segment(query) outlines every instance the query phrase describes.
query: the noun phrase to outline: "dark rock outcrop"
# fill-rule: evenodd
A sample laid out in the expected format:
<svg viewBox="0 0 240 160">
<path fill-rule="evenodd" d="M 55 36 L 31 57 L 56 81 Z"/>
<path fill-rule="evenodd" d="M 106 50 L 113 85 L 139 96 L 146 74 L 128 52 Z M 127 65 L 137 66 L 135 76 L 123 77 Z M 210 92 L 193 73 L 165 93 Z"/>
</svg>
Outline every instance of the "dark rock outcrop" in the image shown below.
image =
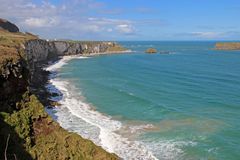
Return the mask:
<svg viewBox="0 0 240 160">
<path fill-rule="evenodd" d="M 0 28 L 1 28 L 10 32 L 19 32 L 19 28 L 14 24 L 4 19 L 1 19 L 0 17 Z"/>
</svg>

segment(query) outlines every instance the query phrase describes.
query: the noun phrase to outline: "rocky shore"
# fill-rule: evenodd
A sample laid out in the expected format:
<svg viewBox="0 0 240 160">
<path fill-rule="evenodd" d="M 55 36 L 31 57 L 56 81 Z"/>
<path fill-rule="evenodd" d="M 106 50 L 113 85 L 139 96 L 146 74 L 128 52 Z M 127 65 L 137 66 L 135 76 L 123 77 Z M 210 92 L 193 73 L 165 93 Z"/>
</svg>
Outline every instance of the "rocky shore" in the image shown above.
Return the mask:
<svg viewBox="0 0 240 160">
<path fill-rule="evenodd" d="M 98 159 L 103 160 L 112 159 L 119 159 L 116 155 L 107 152 L 92 142 L 83 138 L 79 135 L 66 131 L 46 113 L 44 106 L 50 106 L 56 104 L 48 98 L 53 95 L 46 90 L 45 86 L 48 82 L 48 78 L 49 72 L 42 69 L 48 64 L 48 61 L 54 61 L 65 55 L 91 55 L 91 53 L 97 55 L 103 52 L 108 53 L 124 52 L 126 50 L 115 42 L 96 42 L 62 41 L 52 41 L 42 40 L 32 34 L 16 32 L 15 33 L 0 29 L 0 114 L 0 152 L 1 154 L 0 159 L 85 159 Z"/>
</svg>

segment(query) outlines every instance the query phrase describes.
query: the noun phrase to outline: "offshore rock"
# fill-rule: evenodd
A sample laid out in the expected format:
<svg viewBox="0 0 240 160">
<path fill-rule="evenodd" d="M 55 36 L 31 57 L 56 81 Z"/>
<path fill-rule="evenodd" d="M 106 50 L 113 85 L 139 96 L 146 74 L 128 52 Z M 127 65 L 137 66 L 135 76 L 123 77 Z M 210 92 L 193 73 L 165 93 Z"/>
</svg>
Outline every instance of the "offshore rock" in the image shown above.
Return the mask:
<svg viewBox="0 0 240 160">
<path fill-rule="evenodd" d="M 217 50 L 240 50 L 240 42 L 224 42 L 220 43 L 216 43 L 215 48 Z"/>
<path fill-rule="evenodd" d="M 152 53 L 157 53 L 157 50 L 154 48 L 150 48 L 146 50 L 145 53 L 154 54 Z"/>
</svg>

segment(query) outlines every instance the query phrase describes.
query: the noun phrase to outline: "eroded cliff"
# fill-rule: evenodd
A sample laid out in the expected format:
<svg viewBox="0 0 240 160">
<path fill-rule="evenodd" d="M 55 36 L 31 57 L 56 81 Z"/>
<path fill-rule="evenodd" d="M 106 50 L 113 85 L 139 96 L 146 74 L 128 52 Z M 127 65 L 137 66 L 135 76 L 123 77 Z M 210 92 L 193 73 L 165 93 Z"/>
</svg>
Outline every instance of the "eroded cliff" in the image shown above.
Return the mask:
<svg viewBox="0 0 240 160">
<path fill-rule="evenodd" d="M 34 91 L 38 92 L 38 86 L 35 84 L 43 80 L 43 78 L 41 66 L 50 59 L 56 59 L 60 56 L 67 55 L 107 52 L 119 46 L 112 42 L 75 42 L 53 41 L 40 40 L 35 36 L 29 34 L 17 33 L 11 33 L 6 31 L 0 30 L 0 114 L 0 159 L 80 159 L 87 160 L 98 159 L 102 160 L 113 159 L 119 159 L 116 155 L 107 152 L 100 147 L 76 134 L 67 131 L 60 127 L 45 111 L 41 98 Z M 33 81 L 36 77 L 36 82 Z"/>
<path fill-rule="evenodd" d="M 66 41 L 49 41 L 38 39 L 34 39 L 36 40 L 30 40 L 26 42 L 25 47 L 25 52 L 28 60 L 33 61 L 43 61 L 58 57 L 58 56 L 73 55 L 89 55 L 94 53 L 113 52 L 119 52 L 127 50 L 114 42 L 96 42 Z"/>
</svg>

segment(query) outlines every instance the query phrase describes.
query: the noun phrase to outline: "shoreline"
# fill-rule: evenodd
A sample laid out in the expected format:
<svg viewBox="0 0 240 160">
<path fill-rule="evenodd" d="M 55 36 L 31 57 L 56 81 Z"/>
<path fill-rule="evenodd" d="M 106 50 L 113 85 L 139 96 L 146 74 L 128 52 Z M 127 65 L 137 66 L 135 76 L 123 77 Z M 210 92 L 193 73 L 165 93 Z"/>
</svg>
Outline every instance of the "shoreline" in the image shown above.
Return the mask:
<svg viewBox="0 0 240 160">
<path fill-rule="evenodd" d="M 125 54 L 123 53 L 129 54 L 127 53 L 132 53 L 135 51 L 130 50 L 127 50 L 123 51 L 111 51 L 105 52 L 95 53 L 91 53 L 88 55 L 85 56 L 92 56 L 105 55 L 119 54 Z"/>
<path fill-rule="evenodd" d="M 57 60 L 49 61 L 47 63 L 43 68 L 43 70 L 51 72 L 52 71 L 56 68 L 54 68 L 55 66 L 53 65 L 57 64 L 62 66 L 66 64 L 69 61 L 73 59 L 81 59 L 93 57 L 98 56 L 104 55 L 108 55 L 125 54 L 129 54 L 135 52 L 131 50 L 125 50 L 127 51 L 122 51 L 106 52 L 95 53 L 85 54 L 69 55 L 59 56 Z M 58 68 L 60 68 L 59 65 Z"/>
<path fill-rule="evenodd" d="M 122 137 L 122 135 L 115 133 L 123 127 L 120 121 L 113 120 L 111 116 L 107 116 L 97 111 L 91 106 L 85 102 L 81 98 L 79 99 L 80 95 L 76 92 L 68 87 L 66 86 L 71 86 L 69 82 L 62 80 L 57 78 L 57 70 L 63 66 L 69 61 L 73 59 L 83 59 L 98 55 L 103 55 L 110 54 L 109 53 L 97 54 L 91 54 L 91 56 L 76 55 L 72 56 L 63 56 L 56 62 L 47 66 L 45 69 L 50 72 L 49 77 L 49 82 L 47 88 L 48 92 L 59 90 L 59 97 L 51 97 L 50 99 L 61 105 L 52 107 L 45 109 L 51 117 L 64 128 L 69 131 L 74 132 L 93 142 L 97 145 L 103 147 L 103 149 L 111 153 L 115 153 L 120 157 L 126 159 L 132 158 L 131 155 L 137 158 L 152 159 L 157 159 L 151 152 L 147 150 L 144 146 L 133 141 L 129 141 L 127 137 Z M 82 130 L 88 130 L 90 128 L 90 133 L 92 128 L 95 132 L 99 135 L 91 135 L 89 133 L 85 134 Z M 76 125 L 72 119 L 78 120 L 81 125 Z M 97 122 L 97 119 L 101 119 L 101 124 Z M 90 125 L 85 128 L 80 128 L 85 125 Z M 144 155 L 141 155 L 141 151 L 145 153 Z M 77 95 L 76 97 L 72 97 L 73 95 Z M 66 116 L 70 119 L 65 119 Z M 128 151 L 131 154 L 127 155 Z M 72 104 L 71 100 L 75 102 Z M 120 146 L 123 148 L 116 148 Z M 118 51 L 113 54 L 119 53 Z M 65 114 L 69 112 L 71 114 Z M 71 127 L 72 124 L 75 127 Z M 56 95 L 56 93 L 53 94 Z M 65 102 L 68 101 L 68 103 Z"/>
</svg>

